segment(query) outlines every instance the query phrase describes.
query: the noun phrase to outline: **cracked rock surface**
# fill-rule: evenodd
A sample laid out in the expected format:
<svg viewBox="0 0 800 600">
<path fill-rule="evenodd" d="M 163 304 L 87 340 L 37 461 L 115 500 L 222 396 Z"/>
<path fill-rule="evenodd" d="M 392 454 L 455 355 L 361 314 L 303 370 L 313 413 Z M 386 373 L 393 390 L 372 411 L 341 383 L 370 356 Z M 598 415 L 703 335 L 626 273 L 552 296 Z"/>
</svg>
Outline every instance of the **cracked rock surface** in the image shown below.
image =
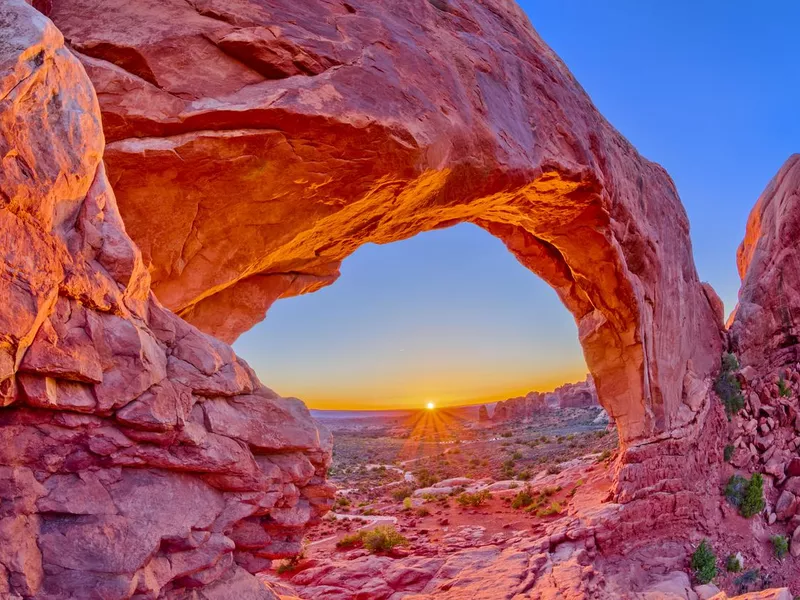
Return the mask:
<svg viewBox="0 0 800 600">
<path fill-rule="evenodd" d="M 303 528 L 329 510 L 334 490 L 324 479 L 332 448 L 329 434 L 317 426 L 300 400 L 282 398 L 264 386 L 227 345 L 197 330 L 163 307 L 150 290 L 150 278 L 137 247 L 126 234 L 102 163 L 103 143 L 99 109 L 91 83 L 51 22 L 21 0 L 3 0 L 0 12 L 0 228 L 0 418 L 0 598 L 74 598 L 248 598 L 268 600 L 277 597 L 250 574 L 300 550 Z"/>
</svg>

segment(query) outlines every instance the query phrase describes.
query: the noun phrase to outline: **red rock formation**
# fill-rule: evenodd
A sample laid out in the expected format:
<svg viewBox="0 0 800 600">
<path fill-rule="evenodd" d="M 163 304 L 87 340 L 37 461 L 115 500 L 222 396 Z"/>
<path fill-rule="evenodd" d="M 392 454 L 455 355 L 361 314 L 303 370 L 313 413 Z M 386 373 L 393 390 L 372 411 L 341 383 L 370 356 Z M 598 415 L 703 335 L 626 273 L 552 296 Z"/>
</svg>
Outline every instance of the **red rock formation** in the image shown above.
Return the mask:
<svg viewBox="0 0 800 600">
<path fill-rule="evenodd" d="M 532 418 L 538 413 L 552 405 L 561 408 L 586 408 L 599 405 L 596 390 L 590 374 L 585 381 L 565 384 L 548 393 L 531 392 L 524 396 L 512 398 L 497 403 L 491 418 L 493 422 L 519 421 Z M 486 407 L 482 404 L 481 411 L 486 411 Z M 488 410 L 487 419 L 479 418 L 479 420 L 488 420 Z"/>
<path fill-rule="evenodd" d="M 561 408 L 586 408 L 599 405 L 596 389 L 593 381 L 590 375 L 584 381 L 580 382 L 564 384 L 553 391 L 557 405 Z"/>
<path fill-rule="evenodd" d="M 739 303 L 731 320 L 730 335 L 733 346 L 742 364 L 765 372 L 800 361 L 800 245 L 800 154 L 794 154 L 783 166 L 761 195 L 749 216 L 745 237 L 738 250 L 737 262 L 742 283 L 739 294 Z"/>
<path fill-rule="evenodd" d="M 126 234 L 102 164 L 103 142 L 97 98 L 81 65 L 63 45 L 62 36 L 51 23 L 22 0 L 3 0 L 0 14 L 0 254 L 0 392 L 0 596 L 4 598 L 156 598 L 183 598 L 184 589 L 204 586 L 193 598 L 277 598 L 247 572 L 263 569 L 270 559 L 297 552 L 304 526 L 324 513 L 332 502 L 332 489 L 324 480 L 330 457 L 330 437 L 316 427 L 301 401 L 281 398 L 265 387 L 227 345 L 204 334 L 163 308 L 151 293 L 149 276 L 139 251 Z"/>
<path fill-rule="evenodd" d="M 506 422 L 508 421 L 519 422 L 532 417 L 537 413 L 547 409 L 547 405 L 545 401 L 545 394 L 538 392 L 530 392 L 526 396 L 522 396 L 508 399 L 504 401 L 497 402 L 492 417 L 493 422 Z"/>
<path fill-rule="evenodd" d="M 693 266 L 686 215 L 666 172 L 644 159 L 601 117 L 570 73 L 533 31 L 522 11 L 508 0 L 443 0 L 318 2 L 235 0 L 113 0 L 99 4 L 77 0 L 53 0 L 51 15 L 85 65 L 98 91 L 108 145 L 104 156 L 128 231 L 141 247 L 160 301 L 203 329 L 229 341 L 262 317 L 273 300 L 332 282 L 339 263 L 361 244 L 390 242 L 461 221 L 473 221 L 500 238 L 521 262 L 552 285 L 575 317 L 587 361 L 603 403 L 618 424 L 625 444 L 684 425 L 698 397 L 686 402 L 687 392 L 719 365 L 720 325 Z"/>
</svg>

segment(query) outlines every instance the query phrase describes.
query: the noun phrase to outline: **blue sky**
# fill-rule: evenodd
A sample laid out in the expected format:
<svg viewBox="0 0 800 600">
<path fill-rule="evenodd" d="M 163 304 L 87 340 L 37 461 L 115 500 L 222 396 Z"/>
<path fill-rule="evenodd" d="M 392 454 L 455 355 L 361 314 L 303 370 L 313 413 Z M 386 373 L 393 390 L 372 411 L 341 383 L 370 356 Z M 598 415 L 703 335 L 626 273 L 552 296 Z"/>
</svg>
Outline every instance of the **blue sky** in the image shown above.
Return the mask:
<svg viewBox="0 0 800 600">
<path fill-rule="evenodd" d="M 462 225 L 386 246 L 364 246 L 344 262 L 339 282 L 312 295 L 277 301 L 266 320 L 241 337 L 234 349 L 254 366 L 264 382 L 282 394 L 302 397 L 311 407 L 342 408 L 417 406 L 430 399 L 446 405 L 500 398 L 530 389 L 548 389 L 559 382 L 582 377 L 585 370 L 573 319 L 546 284 L 520 266 L 498 241 L 474 226 Z M 570 0 L 552 1 L 520 1 L 540 35 L 563 59 L 606 118 L 648 158 L 662 164 L 673 177 L 690 218 L 696 264 L 701 278 L 713 284 L 730 312 L 739 286 L 734 257 L 750 210 L 763 188 L 790 154 L 800 150 L 800 45 L 796 41 L 800 2 L 770 2 L 766 11 L 757 3 L 741 1 L 666 2 Z"/>
</svg>

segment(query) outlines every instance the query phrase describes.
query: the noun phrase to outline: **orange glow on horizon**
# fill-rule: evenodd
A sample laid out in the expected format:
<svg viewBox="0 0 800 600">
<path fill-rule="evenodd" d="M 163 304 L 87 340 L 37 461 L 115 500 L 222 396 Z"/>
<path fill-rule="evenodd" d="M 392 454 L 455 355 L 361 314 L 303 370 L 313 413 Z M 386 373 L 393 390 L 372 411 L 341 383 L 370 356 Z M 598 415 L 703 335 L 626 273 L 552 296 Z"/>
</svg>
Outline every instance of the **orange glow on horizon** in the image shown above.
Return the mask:
<svg viewBox="0 0 800 600">
<path fill-rule="evenodd" d="M 524 382 L 507 382 L 494 385 L 485 381 L 481 382 L 463 381 L 448 384 L 429 381 L 407 384 L 403 390 L 392 389 L 389 397 L 376 385 L 377 390 L 371 394 L 362 388 L 353 389 L 353 393 L 346 397 L 336 396 L 332 397 L 314 385 L 308 385 L 307 389 L 275 390 L 285 396 L 293 396 L 302 399 L 310 409 L 327 410 L 417 410 L 424 406 L 427 410 L 432 397 L 436 398 L 434 404 L 436 409 L 457 407 L 489 403 L 525 395 L 532 391 L 549 392 L 566 383 L 572 383 L 584 380 L 588 372 L 585 365 L 577 365 L 534 381 Z"/>
</svg>

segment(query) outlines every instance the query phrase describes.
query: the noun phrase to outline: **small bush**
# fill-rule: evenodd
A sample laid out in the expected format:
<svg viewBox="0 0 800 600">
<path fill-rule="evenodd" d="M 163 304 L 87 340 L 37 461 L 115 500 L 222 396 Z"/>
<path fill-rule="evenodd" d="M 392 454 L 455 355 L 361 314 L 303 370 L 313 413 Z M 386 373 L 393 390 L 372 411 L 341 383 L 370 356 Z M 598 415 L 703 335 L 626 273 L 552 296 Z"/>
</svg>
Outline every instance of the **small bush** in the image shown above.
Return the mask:
<svg viewBox="0 0 800 600">
<path fill-rule="evenodd" d="M 412 509 L 412 501 L 410 497 L 406 497 L 403 501 L 403 509 L 407 511 Z"/>
<path fill-rule="evenodd" d="M 561 472 L 561 468 L 556 465 L 552 465 L 547 468 L 547 474 L 552 475 L 553 475 L 557 474 Z"/>
<path fill-rule="evenodd" d="M 519 473 L 517 477 L 521 480 L 524 481 L 528 481 L 531 477 L 531 472 L 526 469 Z"/>
<path fill-rule="evenodd" d="M 742 566 L 741 562 L 737 556 L 731 553 L 726 559 L 725 567 L 726 571 L 734 573 L 742 571 Z"/>
<path fill-rule="evenodd" d="M 597 459 L 597 463 L 600 463 L 605 461 L 609 459 L 612 455 L 612 454 L 611 450 L 605 449 L 600 455 Z"/>
<path fill-rule="evenodd" d="M 727 352 L 722 354 L 721 362 L 722 370 L 725 371 L 730 372 L 739 370 L 740 365 L 736 356 L 732 353 Z"/>
<path fill-rule="evenodd" d="M 408 545 L 409 541 L 391 526 L 379 526 L 362 534 L 362 542 L 365 548 L 372 553 L 387 552 L 398 546 L 403 546 Z"/>
<path fill-rule="evenodd" d="M 411 496 L 412 490 L 408 487 L 404 486 L 393 490 L 391 495 L 394 500 L 398 502 L 403 501 Z"/>
<path fill-rule="evenodd" d="M 427 469 L 424 468 L 414 473 L 414 475 L 419 486 L 423 488 L 430 487 L 434 484 L 438 482 L 438 478 L 432 473 Z"/>
<path fill-rule="evenodd" d="M 363 539 L 364 531 L 359 531 L 354 533 L 345 535 L 344 537 L 337 541 L 336 546 L 338 548 L 350 548 L 358 546 L 363 543 Z"/>
<path fill-rule="evenodd" d="M 734 580 L 734 585 L 738 588 L 738 592 L 741 593 L 748 591 L 761 579 L 761 572 L 757 569 L 750 569 L 738 577 Z"/>
<path fill-rule="evenodd" d="M 301 561 L 305 559 L 307 550 L 307 541 L 304 541 L 300 553 L 282 562 L 276 569 L 278 574 L 283 574 L 297 569 Z"/>
<path fill-rule="evenodd" d="M 778 383 L 778 387 L 780 396 L 785 397 L 791 397 L 791 388 L 787 384 L 783 375 L 780 375 Z"/>
<path fill-rule="evenodd" d="M 770 538 L 776 558 L 782 560 L 788 552 L 789 548 L 789 543 L 787 537 L 782 535 L 775 535 Z"/>
<path fill-rule="evenodd" d="M 563 509 L 559 502 L 553 501 L 547 508 L 543 508 L 537 511 L 536 516 L 539 517 L 546 517 L 553 516 L 557 515 L 561 513 Z"/>
<path fill-rule="evenodd" d="M 763 511 L 765 507 L 765 502 L 763 496 L 763 476 L 759 473 L 754 473 L 751 478 L 746 487 L 743 501 L 740 506 L 740 512 L 744 517 L 749 518 Z"/>
<path fill-rule="evenodd" d="M 467 507 L 477 507 L 483 505 L 491 495 L 486 489 L 481 491 L 472 493 L 466 492 L 461 493 L 455 500 L 462 506 Z"/>
<path fill-rule="evenodd" d="M 512 502 L 512 508 L 517 509 L 524 508 L 531 505 L 533 503 L 534 499 L 533 495 L 529 486 L 525 486 L 524 488 L 517 493 Z"/>
<path fill-rule="evenodd" d="M 739 365 L 738 361 L 734 355 L 730 353 L 725 353 L 722 357 L 722 370 L 715 384 L 715 391 L 723 403 L 729 420 L 732 416 L 744 407 L 744 398 L 741 392 L 741 386 L 735 373 L 739 369 Z"/>
<path fill-rule="evenodd" d="M 511 432 L 506 431 L 506 432 L 501 433 L 501 437 L 506 438 L 511 438 L 513 435 L 513 433 Z"/>
<path fill-rule="evenodd" d="M 545 497 L 549 497 L 557 493 L 562 490 L 561 486 L 547 486 L 541 490 L 541 494 Z"/>
<path fill-rule="evenodd" d="M 733 456 L 733 454 L 735 449 L 733 445 L 729 444 L 725 446 L 724 451 L 724 461 L 729 463 Z"/>
<path fill-rule="evenodd" d="M 515 451 L 512 455 L 511 459 L 516 460 L 514 461 L 522 459 L 523 456 L 521 452 L 517 451 Z"/>
<path fill-rule="evenodd" d="M 415 511 L 416 516 L 421 517 L 427 516 L 431 514 L 429 509 L 426 507 L 422 506 L 418 508 Z"/>
<path fill-rule="evenodd" d="M 690 562 L 690 566 L 697 580 L 701 584 L 707 584 L 711 582 L 717 574 L 716 556 L 707 540 L 703 540 L 692 555 Z"/>
<path fill-rule="evenodd" d="M 759 473 L 754 473 L 750 480 L 738 475 L 731 476 L 725 488 L 724 494 L 728 502 L 738 508 L 740 514 L 745 518 L 749 518 L 761 512 L 765 506 L 765 502 L 763 498 L 763 476 Z"/>
</svg>

